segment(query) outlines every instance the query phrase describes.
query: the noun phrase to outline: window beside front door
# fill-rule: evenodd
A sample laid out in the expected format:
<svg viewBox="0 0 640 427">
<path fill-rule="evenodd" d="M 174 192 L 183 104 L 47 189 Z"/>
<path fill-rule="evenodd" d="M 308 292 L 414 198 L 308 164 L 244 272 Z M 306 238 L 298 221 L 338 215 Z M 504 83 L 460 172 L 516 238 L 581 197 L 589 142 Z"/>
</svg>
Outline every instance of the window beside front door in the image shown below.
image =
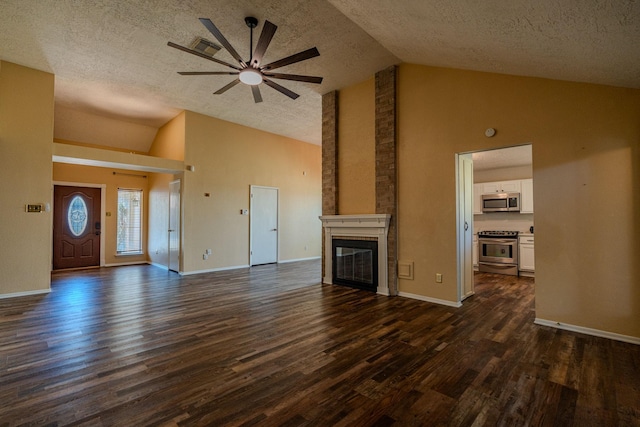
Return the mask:
<svg viewBox="0 0 640 427">
<path fill-rule="evenodd" d="M 117 222 L 117 255 L 138 254 L 142 253 L 142 222 L 143 194 L 142 190 L 132 189 L 118 189 Z"/>
</svg>

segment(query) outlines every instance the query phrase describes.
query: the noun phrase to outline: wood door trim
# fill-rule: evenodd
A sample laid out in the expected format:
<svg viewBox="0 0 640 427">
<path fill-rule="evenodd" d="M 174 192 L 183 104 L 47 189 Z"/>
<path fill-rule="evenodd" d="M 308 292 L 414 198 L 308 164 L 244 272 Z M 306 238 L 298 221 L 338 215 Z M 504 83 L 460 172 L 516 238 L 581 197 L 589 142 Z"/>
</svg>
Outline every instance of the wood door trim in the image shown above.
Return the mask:
<svg viewBox="0 0 640 427">
<path fill-rule="evenodd" d="M 106 223 L 106 194 L 107 186 L 106 184 L 86 183 L 59 181 L 53 181 L 51 189 L 51 200 L 54 201 L 54 196 L 55 186 L 87 187 L 92 188 L 101 188 L 101 210 L 100 214 L 102 230 L 102 236 L 106 235 L 108 229 Z M 105 248 L 106 248 L 105 242 L 106 238 L 104 237 L 100 239 L 100 267 L 106 266 Z M 51 240 L 49 243 L 51 253 L 50 257 L 51 261 L 50 266 L 52 272 L 53 271 L 53 228 L 54 222 L 53 215 L 51 215 L 51 222 L 50 226 L 51 232 Z"/>
</svg>

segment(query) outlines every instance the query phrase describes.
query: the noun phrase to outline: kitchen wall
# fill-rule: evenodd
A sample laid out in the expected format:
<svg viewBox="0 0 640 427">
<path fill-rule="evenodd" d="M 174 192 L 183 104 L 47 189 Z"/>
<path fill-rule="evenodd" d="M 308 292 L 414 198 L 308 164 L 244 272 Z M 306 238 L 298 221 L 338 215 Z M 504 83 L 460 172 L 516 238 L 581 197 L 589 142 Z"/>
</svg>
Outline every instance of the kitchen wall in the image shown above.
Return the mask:
<svg viewBox="0 0 640 427">
<path fill-rule="evenodd" d="M 529 232 L 529 228 L 534 225 L 534 214 L 524 214 L 503 212 L 505 213 L 496 213 L 478 214 L 474 215 L 474 222 L 473 227 L 474 233 L 485 230 L 501 230 L 510 231 Z"/>
<path fill-rule="evenodd" d="M 534 214 L 524 214 L 518 213 L 507 212 L 503 213 L 491 213 L 475 214 L 473 227 L 474 233 L 483 230 L 503 230 L 510 231 L 529 232 L 529 228 L 534 225 Z M 521 166 L 515 166 L 478 170 L 474 168 L 474 183 L 494 182 L 523 179 L 529 179 L 533 177 L 532 165 L 525 165 Z"/>
<path fill-rule="evenodd" d="M 401 292 L 451 301 L 457 300 L 455 154 L 532 143 L 536 242 L 536 316 L 542 319 L 633 337 L 640 337 L 640 267 L 640 240 L 635 237 L 640 233 L 640 125 L 640 90 L 407 64 L 401 64 L 398 77 L 398 260 L 414 262 L 414 280 L 401 279 L 398 286 Z M 496 136 L 488 139 L 483 133 L 489 126 L 498 130 Z M 339 140 L 339 153 L 350 144 L 350 140 Z M 443 283 L 435 283 L 436 272 L 443 274 Z"/>
<path fill-rule="evenodd" d="M 52 74 L 35 70 L 0 60 L 0 179 L 5 187 L 0 193 L 0 223 L 3 243 L 0 247 L 0 296 L 46 292 L 50 290 L 52 218 L 52 212 L 26 213 L 26 204 L 52 203 L 52 152 L 54 105 L 54 78 Z"/>
</svg>

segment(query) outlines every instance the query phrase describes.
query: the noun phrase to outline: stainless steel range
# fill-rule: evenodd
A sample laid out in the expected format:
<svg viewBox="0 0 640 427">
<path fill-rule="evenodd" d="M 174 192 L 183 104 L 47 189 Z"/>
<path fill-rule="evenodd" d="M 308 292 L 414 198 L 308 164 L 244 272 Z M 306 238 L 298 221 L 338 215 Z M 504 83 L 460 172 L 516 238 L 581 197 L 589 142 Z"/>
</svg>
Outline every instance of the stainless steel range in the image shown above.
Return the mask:
<svg viewBox="0 0 640 427">
<path fill-rule="evenodd" d="M 518 276 L 518 231 L 478 231 L 479 259 L 479 271 L 486 272 Z"/>
</svg>

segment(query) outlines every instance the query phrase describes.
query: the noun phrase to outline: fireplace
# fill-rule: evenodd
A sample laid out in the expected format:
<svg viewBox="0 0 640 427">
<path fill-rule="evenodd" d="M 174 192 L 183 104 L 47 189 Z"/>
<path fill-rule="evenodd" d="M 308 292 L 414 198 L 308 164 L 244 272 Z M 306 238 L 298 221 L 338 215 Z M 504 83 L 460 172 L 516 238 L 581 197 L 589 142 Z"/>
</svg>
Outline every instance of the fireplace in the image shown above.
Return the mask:
<svg viewBox="0 0 640 427">
<path fill-rule="evenodd" d="M 366 240 L 343 238 L 334 238 L 332 241 L 332 271 L 333 283 L 376 292 L 378 283 L 378 244 L 377 240 Z"/>
<path fill-rule="evenodd" d="M 387 250 L 389 226 L 391 216 L 387 214 L 364 214 L 362 215 L 324 215 L 320 217 L 323 225 L 324 237 L 323 268 L 323 283 L 330 284 L 343 284 L 363 289 L 367 289 L 383 295 L 397 295 L 397 288 L 395 283 L 389 283 L 389 263 Z M 370 260 L 370 272 L 368 265 L 366 273 L 362 268 Z M 335 256 L 336 248 L 340 248 L 339 256 Z M 341 283 L 344 279 L 350 283 Z"/>
</svg>

